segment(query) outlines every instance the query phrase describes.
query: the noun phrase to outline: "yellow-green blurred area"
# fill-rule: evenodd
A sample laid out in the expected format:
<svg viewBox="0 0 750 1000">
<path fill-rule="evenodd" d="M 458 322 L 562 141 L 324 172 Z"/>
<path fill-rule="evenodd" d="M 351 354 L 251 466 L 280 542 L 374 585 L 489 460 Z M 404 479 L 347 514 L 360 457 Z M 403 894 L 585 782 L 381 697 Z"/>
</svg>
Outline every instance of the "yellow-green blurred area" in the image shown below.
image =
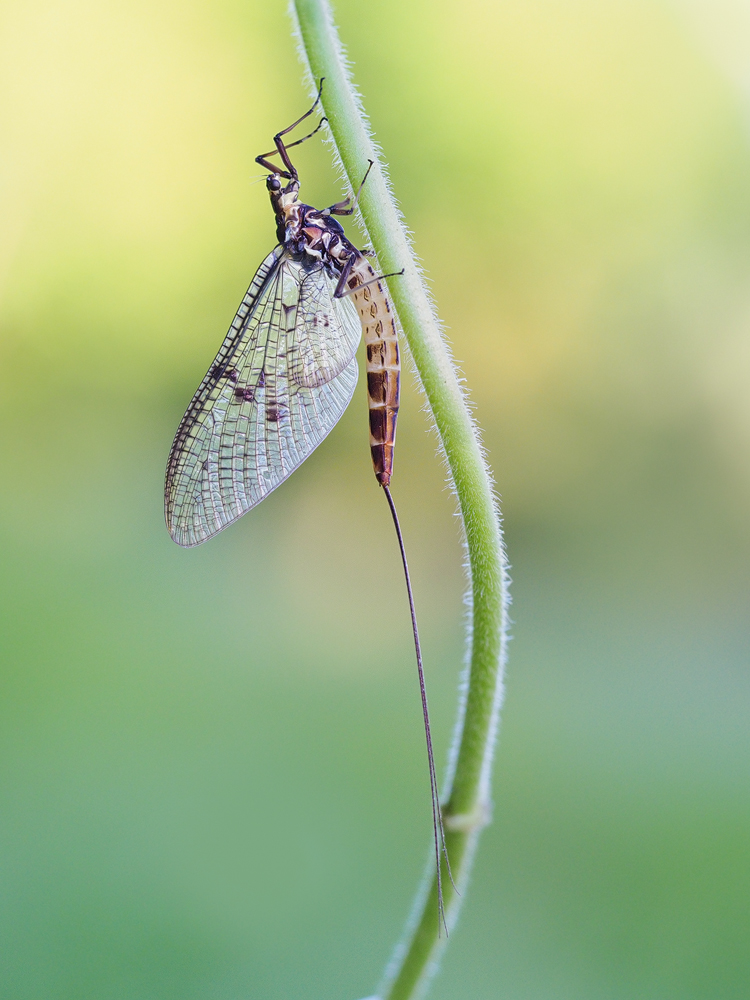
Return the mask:
<svg viewBox="0 0 750 1000">
<path fill-rule="evenodd" d="M 2 996 L 18 1000 L 353 1000 L 371 993 L 406 915 L 430 845 L 429 791 L 407 608 L 389 513 L 371 472 L 363 387 L 337 429 L 292 479 L 238 524 L 197 550 L 178 550 L 162 525 L 162 472 L 177 422 L 219 345 L 256 266 L 274 244 L 274 225 L 256 154 L 309 105 L 282 3 L 5 0 L 0 31 L 1 557 L 2 727 Z M 484 835 L 466 905 L 432 994 L 438 1000 L 740 1000 L 750 993 L 750 695 L 748 621 L 750 530 L 750 13 L 732 0 L 340 1 L 336 15 L 401 204 L 470 392 L 502 498 L 514 582 L 513 642 L 497 762 L 494 823 Z M 419 395 L 407 377 L 394 481 L 414 577 L 439 760 L 447 757 L 463 651 L 462 554 L 453 503 Z M 326 206 L 345 194 L 319 137 L 297 150 L 305 201 Z"/>
</svg>

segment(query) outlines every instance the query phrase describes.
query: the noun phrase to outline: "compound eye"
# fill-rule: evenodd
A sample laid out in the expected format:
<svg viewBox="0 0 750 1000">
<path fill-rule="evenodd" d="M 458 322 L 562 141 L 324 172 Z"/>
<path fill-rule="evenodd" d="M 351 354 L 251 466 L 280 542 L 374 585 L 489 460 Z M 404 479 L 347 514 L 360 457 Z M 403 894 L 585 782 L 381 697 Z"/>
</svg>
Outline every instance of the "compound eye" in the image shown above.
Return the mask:
<svg viewBox="0 0 750 1000">
<path fill-rule="evenodd" d="M 271 191 L 277 192 L 281 189 L 282 185 L 280 180 L 277 175 L 270 175 L 267 179 L 267 188 Z"/>
</svg>

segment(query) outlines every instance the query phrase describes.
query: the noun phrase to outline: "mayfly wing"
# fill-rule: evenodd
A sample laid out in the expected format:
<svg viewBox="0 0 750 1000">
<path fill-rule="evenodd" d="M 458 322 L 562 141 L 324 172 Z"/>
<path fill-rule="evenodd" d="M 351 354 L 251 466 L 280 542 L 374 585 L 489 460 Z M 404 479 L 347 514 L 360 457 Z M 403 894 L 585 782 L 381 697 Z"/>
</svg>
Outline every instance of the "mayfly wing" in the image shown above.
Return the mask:
<svg viewBox="0 0 750 1000">
<path fill-rule="evenodd" d="M 336 282 L 322 281 L 319 268 L 313 268 L 302 282 L 297 310 L 294 347 L 289 352 L 289 372 L 291 379 L 299 385 L 312 388 L 336 378 L 353 358 L 362 335 L 362 329 L 355 303 L 342 309 L 345 300 L 332 297 Z"/>
<path fill-rule="evenodd" d="M 354 358 L 361 331 L 355 306 L 333 296 L 337 282 L 319 262 L 303 264 L 278 247 L 263 262 L 251 284 L 217 356 L 189 406 L 178 429 L 168 463 L 165 490 L 166 521 L 174 541 L 185 547 L 203 542 L 243 515 L 283 482 L 323 440 L 343 414 L 353 394 L 358 374 Z"/>
</svg>

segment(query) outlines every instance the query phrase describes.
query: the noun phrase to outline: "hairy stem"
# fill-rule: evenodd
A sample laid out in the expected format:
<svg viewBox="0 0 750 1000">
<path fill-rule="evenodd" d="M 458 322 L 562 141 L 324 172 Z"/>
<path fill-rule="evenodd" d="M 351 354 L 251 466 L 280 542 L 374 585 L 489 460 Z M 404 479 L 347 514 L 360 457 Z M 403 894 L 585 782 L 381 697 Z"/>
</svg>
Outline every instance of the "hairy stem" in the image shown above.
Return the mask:
<svg viewBox="0 0 750 1000">
<path fill-rule="evenodd" d="M 292 0 L 291 6 L 311 94 L 315 94 L 321 76 L 326 78 L 321 101 L 330 126 L 334 150 L 353 190 L 357 189 L 371 159 L 375 164 L 360 197 L 359 208 L 366 231 L 384 272 L 405 272 L 390 284 L 390 293 L 424 388 L 451 474 L 463 523 L 470 576 L 471 622 L 467 683 L 462 688 L 443 806 L 446 841 L 459 897 L 446 876 L 442 879 L 449 926 L 454 924 L 465 890 L 478 836 L 490 815 L 490 774 L 502 692 L 507 598 L 507 580 L 500 522 L 489 470 L 452 361 L 375 146 L 360 101 L 354 89 L 327 0 Z M 436 877 L 433 869 L 421 887 L 403 939 L 385 975 L 378 994 L 383 1000 L 407 1000 L 424 992 L 446 938 L 439 933 Z"/>
</svg>

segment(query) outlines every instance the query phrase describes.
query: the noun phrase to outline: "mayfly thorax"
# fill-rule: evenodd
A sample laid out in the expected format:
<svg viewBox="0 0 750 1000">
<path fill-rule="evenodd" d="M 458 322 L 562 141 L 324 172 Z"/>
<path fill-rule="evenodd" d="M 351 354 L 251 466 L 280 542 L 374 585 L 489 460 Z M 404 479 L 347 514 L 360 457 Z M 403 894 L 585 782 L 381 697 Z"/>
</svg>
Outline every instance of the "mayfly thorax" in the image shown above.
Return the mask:
<svg viewBox="0 0 750 1000">
<path fill-rule="evenodd" d="M 300 181 L 288 151 L 315 135 L 325 119 L 308 135 L 287 145 L 283 138 L 314 112 L 321 98 L 320 89 L 314 105 L 299 120 L 275 136 L 275 150 L 255 158 L 268 171 L 267 186 L 275 216 L 278 243 L 257 270 L 217 355 L 180 422 L 168 461 L 165 486 L 165 514 L 171 536 L 180 546 L 197 546 L 235 521 L 274 490 L 308 457 L 338 422 L 353 395 L 358 372 L 355 354 L 361 337 L 365 342 L 371 454 L 376 477 L 385 492 L 397 534 L 407 585 L 417 659 L 429 763 L 440 922 L 445 925 L 442 896 L 441 853 L 450 877 L 433 755 L 419 637 L 403 540 L 390 488 L 400 392 L 400 355 L 395 317 L 384 280 L 395 275 L 377 276 L 365 255 L 349 241 L 335 216 L 353 215 L 366 175 L 356 196 L 321 210 L 299 201 Z"/>
</svg>

